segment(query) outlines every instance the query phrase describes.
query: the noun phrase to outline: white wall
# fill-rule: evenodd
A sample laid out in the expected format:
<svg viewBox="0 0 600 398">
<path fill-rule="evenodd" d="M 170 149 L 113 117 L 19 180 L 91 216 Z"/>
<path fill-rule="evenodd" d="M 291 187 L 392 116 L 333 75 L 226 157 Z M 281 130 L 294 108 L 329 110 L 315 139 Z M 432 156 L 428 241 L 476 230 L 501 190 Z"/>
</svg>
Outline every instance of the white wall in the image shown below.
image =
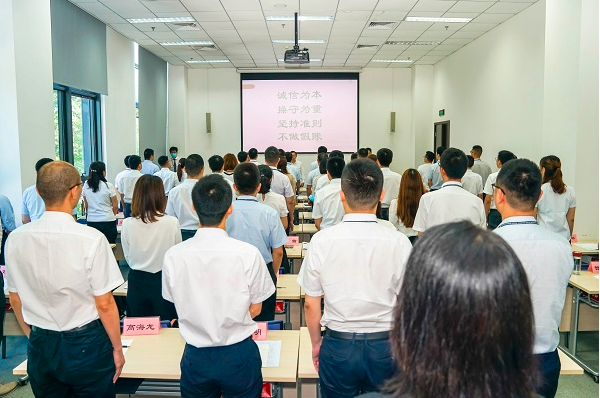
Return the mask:
<svg viewBox="0 0 600 398">
<path fill-rule="evenodd" d="M 123 159 L 127 156 L 136 152 L 136 126 L 134 60 L 134 53 L 133 42 L 123 36 L 107 26 L 106 44 L 107 48 L 107 69 L 108 95 L 104 97 L 103 129 L 104 133 L 104 160 L 107 166 L 107 180 L 113 182 L 116 174 L 124 169 Z"/>
<path fill-rule="evenodd" d="M 423 157 L 426 151 L 431 151 L 433 147 L 433 120 L 432 115 L 433 85 L 433 66 L 429 65 L 415 65 L 411 70 L 412 94 L 411 98 L 412 102 L 412 121 L 411 128 L 412 134 L 415 138 L 412 167 L 415 167 L 422 163 Z"/>
<path fill-rule="evenodd" d="M 180 153 L 183 155 L 187 146 L 188 117 L 187 96 L 187 83 L 188 69 L 183 66 L 168 65 L 168 115 L 167 138 L 167 149 L 173 146 L 178 147 Z"/>
</svg>

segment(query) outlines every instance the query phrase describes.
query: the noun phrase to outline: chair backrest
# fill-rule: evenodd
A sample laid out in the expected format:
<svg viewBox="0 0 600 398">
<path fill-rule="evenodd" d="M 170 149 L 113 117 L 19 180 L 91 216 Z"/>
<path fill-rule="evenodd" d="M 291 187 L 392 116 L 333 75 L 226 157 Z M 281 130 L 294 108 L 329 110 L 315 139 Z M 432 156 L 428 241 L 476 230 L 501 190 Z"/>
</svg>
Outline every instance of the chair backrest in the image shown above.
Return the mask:
<svg viewBox="0 0 600 398">
<path fill-rule="evenodd" d="M 272 321 L 267 321 L 267 329 L 270 330 L 284 330 L 284 321 L 282 320 L 270 320 Z"/>
</svg>

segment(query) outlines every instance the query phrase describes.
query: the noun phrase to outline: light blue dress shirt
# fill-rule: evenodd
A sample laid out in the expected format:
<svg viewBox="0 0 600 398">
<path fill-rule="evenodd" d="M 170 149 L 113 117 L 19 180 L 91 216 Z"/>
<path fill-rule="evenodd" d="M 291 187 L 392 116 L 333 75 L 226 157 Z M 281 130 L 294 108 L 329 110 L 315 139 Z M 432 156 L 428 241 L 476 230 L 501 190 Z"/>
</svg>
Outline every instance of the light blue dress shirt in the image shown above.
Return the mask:
<svg viewBox="0 0 600 398">
<path fill-rule="evenodd" d="M 23 193 L 22 210 L 22 215 L 28 215 L 31 221 L 37 220 L 42 216 L 45 211 L 45 204 L 41 196 L 37 193 L 35 184 L 26 189 Z"/>
<path fill-rule="evenodd" d="M 14 214 L 13 208 L 8 198 L 4 195 L 0 195 L 0 217 L 1 221 L 2 229 L 9 231 L 12 231 L 16 229 Z"/>
<path fill-rule="evenodd" d="M 144 160 L 142 163 L 142 167 L 140 171 L 143 174 L 153 175 L 154 174 L 159 171 L 160 171 L 160 168 L 150 160 Z"/>
<path fill-rule="evenodd" d="M 432 186 L 429 188 L 433 190 L 439 189 L 442 187 L 443 181 L 440 170 L 439 160 L 437 163 L 433 164 L 430 171 L 428 175 L 428 178 L 432 180 Z"/>
<path fill-rule="evenodd" d="M 266 205 L 259 203 L 256 198 L 252 196 L 242 195 L 233 203 L 233 211 L 227 220 L 226 225 L 226 231 L 230 237 L 249 243 L 258 248 L 264 260 L 267 264 L 273 261 L 271 249 L 283 246 L 288 240 L 277 212 L 270 207 Z"/>
</svg>

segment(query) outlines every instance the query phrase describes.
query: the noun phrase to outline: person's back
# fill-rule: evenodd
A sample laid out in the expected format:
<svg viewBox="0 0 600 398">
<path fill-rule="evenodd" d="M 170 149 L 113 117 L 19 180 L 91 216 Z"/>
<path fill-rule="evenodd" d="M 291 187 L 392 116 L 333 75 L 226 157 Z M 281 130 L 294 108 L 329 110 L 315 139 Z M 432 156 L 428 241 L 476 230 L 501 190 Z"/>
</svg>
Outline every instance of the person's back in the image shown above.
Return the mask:
<svg viewBox="0 0 600 398">
<path fill-rule="evenodd" d="M 472 168 L 474 164 L 474 159 L 471 155 L 467 155 L 468 161 L 468 166 L 467 170 L 461 180 L 463 188 L 473 194 L 482 198 L 483 188 L 483 182 L 480 175 L 473 172 Z"/>
<path fill-rule="evenodd" d="M 110 243 L 116 243 L 117 231 L 115 220 L 118 212 L 117 194 L 114 187 L 105 179 L 106 169 L 104 162 L 91 162 L 89 169 L 88 178 L 83 187 L 82 193 L 86 214 L 87 225 L 97 229 L 104 234 Z"/>
<path fill-rule="evenodd" d="M 158 166 L 157 165 L 153 163 L 154 157 L 154 150 L 147 148 L 144 152 L 144 160 L 142 163 L 142 167 L 140 171 L 142 174 L 153 175 L 160 170 Z"/>
<path fill-rule="evenodd" d="M 474 163 L 472 167 L 472 171 L 480 176 L 484 185 L 487 180 L 489 176 L 492 172 L 491 166 L 480 158 L 482 154 L 482 147 L 478 145 L 474 145 L 470 153 L 474 159 Z"/>
<path fill-rule="evenodd" d="M 165 196 L 166 195 L 167 197 L 171 189 L 179 184 L 177 173 L 172 171 L 170 168 L 171 163 L 168 157 L 163 155 L 158 158 L 159 165 L 162 166 L 160 170 L 154 173 L 154 175 L 160 177 L 163 183 Z"/>
<path fill-rule="evenodd" d="M 432 192 L 441 188 L 444 181 L 441 174 L 440 167 L 440 163 L 441 157 L 446 149 L 444 146 L 439 146 L 436 150 L 436 163 L 432 164 L 430 171 L 428 175 L 428 181 L 429 188 Z"/>
<path fill-rule="evenodd" d="M 377 151 L 377 162 L 381 168 L 384 179 L 384 183 L 383 187 L 384 195 L 381 201 L 381 206 L 382 218 L 389 221 L 389 208 L 392 200 L 398 196 L 401 180 L 400 174 L 392 171 L 389 167 L 393 158 L 393 152 L 387 148 L 383 148 Z"/>
<path fill-rule="evenodd" d="M 119 183 L 120 187 L 119 191 L 121 195 L 122 199 L 124 203 L 124 217 L 126 218 L 130 216 L 131 210 L 131 203 L 136 182 L 143 175 L 140 171 L 142 166 L 140 157 L 136 155 L 132 155 L 129 159 L 129 163 L 131 170 L 130 172 L 123 175 Z"/>
<path fill-rule="evenodd" d="M 435 159 L 435 155 L 431 151 L 427 151 L 425 155 L 424 154 L 424 159 L 425 163 L 418 166 L 417 170 L 421 176 L 425 190 L 429 190 L 428 180 L 428 176 L 431 171 L 432 164 Z"/>
<path fill-rule="evenodd" d="M 21 211 L 23 224 L 39 219 L 45 211 L 45 205 L 43 200 L 36 190 L 36 186 L 35 184 L 23 190 L 22 203 Z M 53 161 L 49 158 L 43 158 L 37 161 L 35 167 L 36 173 L 46 164 Z"/>
<path fill-rule="evenodd" d="M 185 169 L 188 174 L 188 178 L 170 191 L 165 212 L 166 214 L 174 216 L 179 220 L 182 233 L 182 238 L 184 241 L 192 237 L 198 228 L 199 219 L 196 212 L 192 206 L 192 199 L 191 194 L 195 185 L 202 176 L 204 172 L 204 161 L 200 155 L 196 154 L 191 154 L 186 158 Z"/>
<path fill-rule="evenodd" d="M 315 194 L 312 215 L 316 226 L 319 230 L 324 229 L 337 224 L 341 222 L 345 214 L 345 211 L 340 197 L 341 187 L 341 176 L 346 163 L 343 158 L 331 157 L 327 163 L 327 174 L 328 184 L 322 189 Z"/>
</svg>

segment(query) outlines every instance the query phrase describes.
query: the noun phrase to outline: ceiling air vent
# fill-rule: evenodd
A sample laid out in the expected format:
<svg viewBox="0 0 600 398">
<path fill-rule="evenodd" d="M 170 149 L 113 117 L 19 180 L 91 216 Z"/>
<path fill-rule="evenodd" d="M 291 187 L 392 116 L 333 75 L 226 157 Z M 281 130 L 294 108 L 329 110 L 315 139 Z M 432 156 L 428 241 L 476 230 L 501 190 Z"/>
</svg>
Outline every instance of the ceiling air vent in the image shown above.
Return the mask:
<svg viewBox="0 0 600 398">
<path fill-rule="evenodd" d="M 360 44 L 359 44 L 356 47 L 356 49 L 368 49 L 377 50 L 379 47 L 379 45 Z"/>
<path fill-rule="evenodd" d="M 217 45 L 197 45 L 191 47 L 196 51 L 213 51 L 219 49 L 215 46 Z"/>
<path fill-rule="evenodd" d="M 172 23 L 169 25 L 173 25 L 177 31 L 196 31 L 201 30 L 200 26 L 195 22 L 183 22 L 181 23 Z"/>
<path fill-rule="evenodd" d="M 386 30 L 393 30 L 398 22 L 370 22 L 368 26 L 367 25 L 367 29 Z"/>
</svg>

